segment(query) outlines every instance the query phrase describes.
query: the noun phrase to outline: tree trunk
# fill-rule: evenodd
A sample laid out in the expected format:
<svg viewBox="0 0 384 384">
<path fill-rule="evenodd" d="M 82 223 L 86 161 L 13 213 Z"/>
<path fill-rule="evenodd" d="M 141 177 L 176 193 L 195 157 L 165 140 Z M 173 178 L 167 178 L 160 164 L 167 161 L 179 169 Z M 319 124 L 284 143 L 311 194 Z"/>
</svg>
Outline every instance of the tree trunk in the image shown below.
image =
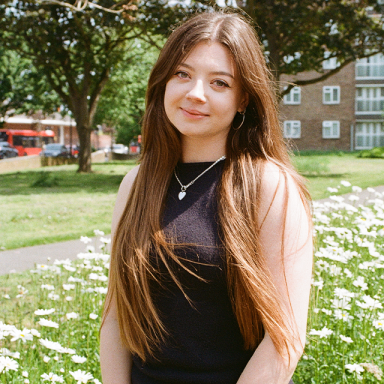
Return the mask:
<svg viewBox="0 0 384 384">
<path fill-rule="evenodd" d="M 91 124 L 92 124 L 86 98 L 83 100 L 77 100 L 73 104 L 73 112 L 76 123 L 76 127 L 80 143 L 79 156 L 79 165 L 78 172 L 91 172 L 91 131 L 92 133 Z"/>
<path fill-rule="evenodd" d="M 78 172 L 91 172 L 91 135 L 91 129 L 87 127 L 83 126 L 77 126 L 77 130 L 79 138 L 80 144 L 79 157 L 79 161 L 78 166 L 79 164 Z"/>
</svg>

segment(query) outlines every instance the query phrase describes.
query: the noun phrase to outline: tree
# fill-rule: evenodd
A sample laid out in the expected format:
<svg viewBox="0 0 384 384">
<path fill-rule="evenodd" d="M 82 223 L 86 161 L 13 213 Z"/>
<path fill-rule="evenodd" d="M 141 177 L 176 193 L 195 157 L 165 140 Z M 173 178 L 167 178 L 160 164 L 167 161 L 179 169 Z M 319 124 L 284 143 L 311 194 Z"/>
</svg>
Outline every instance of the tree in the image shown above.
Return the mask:
<svg viewBox="0 0 384 384">
<path fill-rule="evenodd" d="M 92 130 L 92 124 L 100 94 L 108 79 L 111 70 L 123 57 L 125 51 L 130 49 L 132 42 L 140 34 L 130 17 L 102 11 L 94 7 L 88 7 L 78 12 L 74 12 L 70 8 L 57 5 L 46 4 L 40 5 L 34 1 L 20 0 L 16 2 L 12 0 L 5 0 L 1 5 L 2 17 L 0 21 L 1 41 L 10 48 L 16 50 L 25 57 L 30 58 L 35 66 L 53 89 L 57 92 L 63 104 L 71 110 L 75 119 L 80 142 L 79 165 L 79 171 L 88 173 L 91 169 L 90 157 L 91 153 L 90 135 Z M 98 4 L 107 8 L 114 5 L 113 0 L 99 0 Z M 129 4 L 127 10 L 134 12 L 134 7 Z"/>
<path fill-rule="evenodd" d="M 94 126 L 101 124 L 105 125 L 117 132 L 117 141 L 127 145 L 136 137 L 140 134 L 140 122 L 144 113 L 145 105 L 145 94 L 150 71 L 158 55 L 159 51 L 156 47 L 137 39 L 135 48 L 128 52 L 122 61 L 114 68 L 109 81 L 101 94 L 100 100 L 94 121 Z M 162 45 L 157 37 L 153 38 L 157 45 Z"/>
<path fill-rule="evenodd" d="M 306 71 L 315 70 L 319 74 L 310 79 L 292 81 L 297 85 L 306 85 L 321 81 L 331 76 L 346 65 L 358 59 L 372 55 L 382 51 L 384 47 L 384 35 L 382 14 L 384 10 L 380 0 L 348 0 L 344 1 L 336 0 L 237 0 L 237 5 L 250 16 L 258 27 L 260 37 L 265 49 L 265 54 L 276 80 L 279 80 L 282 74 L 293 75 Z M 337 58 L 339 66 L 332 70 L 324 71 L 322 67 L 323 61 L 330 58 Z M 294 85 L 290 85 L 282 94 L 287 94 Z"/>
<path fill-rule="evenodd" d="M 0 119 L 1 117 L 0 125 L 2 125 L 7 117 L 20 113 L 32 114 L 38 111 L 49 114 L 55 111 L 60 104 L 59 99 L 46 82 L 42 80 L 36 69 L 30 60 L 22 57 L 15 51 L 10 51 L 0 46 Z"/>
</svg>

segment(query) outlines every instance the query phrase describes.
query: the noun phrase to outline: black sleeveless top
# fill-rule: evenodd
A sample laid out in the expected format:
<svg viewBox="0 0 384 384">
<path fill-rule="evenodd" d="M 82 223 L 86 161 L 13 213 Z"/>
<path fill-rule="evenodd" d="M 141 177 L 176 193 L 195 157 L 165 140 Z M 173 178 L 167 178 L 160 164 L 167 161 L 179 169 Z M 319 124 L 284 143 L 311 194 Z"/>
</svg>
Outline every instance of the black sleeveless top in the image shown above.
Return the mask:
<svg viewBox="0 0 384 384">
<path fill-rule="evenodd" d="M 198 279 L 173 262 L 170 264 L 182 283 L 190 302 L 184 296 L 182 292 L 171 279 L 164 266 L 154 255 L 152 258 L 161 276 L 161 284 L 152 281 L 151 288 L 154 302 L 169 334 L 166 341 L 156 353 L 154 358 L 148 358 L 145 363 L 134 354 L 133 359 L 131 379 L 132 384 L 235 384 L 254 351 L 244 351 L 242 337 L 228 296 L 222 248 L 217 217 L 217 198 L 216 189 L 221 176 L 224 162 L 220 161 L 186 190 L 186 196 L 181 200 L 177 199 L 181 188 L 174 176 L 169 187 L 163 219 L 163 228 L 166 235 L 175 242 L 185 244 L 176 247 L 175 254 L 184 260 L 184 264 L 204 280 Z M 179 163 L 176 169 L 177 174 L 182 184 L 186 185 L 213 163 Z"/>
</svg>

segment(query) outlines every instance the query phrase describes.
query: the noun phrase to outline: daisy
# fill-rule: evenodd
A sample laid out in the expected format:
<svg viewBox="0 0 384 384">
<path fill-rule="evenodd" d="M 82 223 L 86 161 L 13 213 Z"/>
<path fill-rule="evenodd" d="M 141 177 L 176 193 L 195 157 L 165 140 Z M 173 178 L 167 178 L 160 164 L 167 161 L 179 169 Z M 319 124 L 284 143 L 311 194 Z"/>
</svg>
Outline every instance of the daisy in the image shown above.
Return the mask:
<svg viewBox="0 0 384 384">
<path fill-rule="evenodd" d="M 353 341 L 350 337 L 345 337 L 347 336 L 340 335 L 341 340 L 349 344 L 350 343 L 354 342 Z"/>
<path fill-rule="evenodd" d="M 322 328 L 324 329 L 318 331 L 313 329 L 310 330 L 309 335 L 313 335 L 318 336 L 321 338 L 325 338 L 333 333 L 333 331 L 325 327 Z"/>
<path fill-rule="evenodd" d="M 55 309 L 51 308 L 53 309 L 39 309 L 34 312 L 34 314 L 38 316 L 42 316 L 51 314 L 55 312 Z"/>
<path fill-rule="evenodd" d="M 360 373 L 364 371 L 364 368 L 359 365 L 361 364 L 346 364 L 345 367 L 350 373 L 357 372 L 355 373 Z"/>
<path fill-rule="evenodd" d="M 89 237 L 85 236 L 81 236 L 80 239 L 80 241 L 84 243 L 85 244 L 92 242 L 92 241 Z"/>
<path fill-rule="evenodd" d="M 69 372 L 77 382 L 77 384 L 81 384 L 88 383 L 89 380 L 93 379 L 93 375 L 84 371 L 78 370 L 74 372 L 70 371 Z"/>
<path fill-rule="evenodd" d="M 42 317 L 38 323 L 39 324 L 42 326 L 54 328 L 59 328 L 59 324 L 53 321 L 48 320 L 43 318 Z"/>
<path fill-rule="evenodd" d="M 67 312 L 66 317 L 68 320 L 71 319 L 76 319 L 80 316 L 76 313 L 74 312 L 70 312 L 72 313 L 68 313 Z"/>
<path fill-rule="evenodd" d="M 15 330 L 11 331 L 11 336 L 13 336 L 13 339 L 12 337 L 11 341 L 15 341 L 19 339 L 20 339 L 24 342 L 33 340 L 33 336 L 31 333 L 31 331 L 25 328 L 21 331 L 22 330 L 13 329 Z"/>
<path fill-rule="evenodd" d="M 0 356 L 0 372 L 12 370 L 17 371 L 17 370 L 19 366 L 18 362 L 14 360 L 7 356 Z"/>
<path fill-rule="evenodd" d="M 63 289 L 66 291 L 73 289 L 75 289 L 75 285 L 73 284 L 63 284 Z"/>
<path fill-rule="evenodd" d="M 77 363 L 81 363 L 80 364 L 85 362 L 88 359 L 86 358 L 81 356 L 75 355 L 74 354 L 71 358 L 73 362 Z"/>
<path fill-rule="evenodd" d="M 64 383 L 64 381 L 63 376 L 60 376 L 55 374 L 51 372 L 48 374 L 45 373 L 41 375 L 41 377 L 43 380 L 44 381 L 48 381 L 52 383 Z"/>
</svg>

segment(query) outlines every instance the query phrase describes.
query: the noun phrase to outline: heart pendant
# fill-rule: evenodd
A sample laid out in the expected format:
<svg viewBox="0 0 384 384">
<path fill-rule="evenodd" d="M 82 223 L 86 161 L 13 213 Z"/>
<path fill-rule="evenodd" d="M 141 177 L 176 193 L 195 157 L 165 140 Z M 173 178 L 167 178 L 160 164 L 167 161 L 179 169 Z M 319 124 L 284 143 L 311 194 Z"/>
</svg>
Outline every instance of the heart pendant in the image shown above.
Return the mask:
<svg viewBox="0 0 384 384">
<path fill-rule="evenodd" d="M 179 200 L 181 200 L 185 197 L 186 193 L 187 192 L 181 191 L 178 195 Z"/>
</svg>

